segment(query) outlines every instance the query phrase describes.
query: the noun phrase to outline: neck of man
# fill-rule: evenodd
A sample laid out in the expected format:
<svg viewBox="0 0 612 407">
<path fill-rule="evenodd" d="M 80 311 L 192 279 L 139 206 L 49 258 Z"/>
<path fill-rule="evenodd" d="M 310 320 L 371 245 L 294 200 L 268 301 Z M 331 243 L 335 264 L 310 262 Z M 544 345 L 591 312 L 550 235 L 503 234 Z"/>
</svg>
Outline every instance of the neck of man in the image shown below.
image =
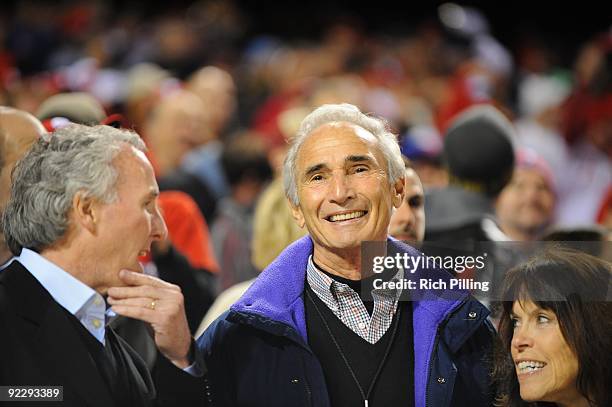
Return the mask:
<svg viewBox="0 0 612 407">
<path fill-rule="evenodd" d="M 331 274 L 339 276 L 351 280 L 360 280 L 364 277 L 361 274 L 361 251 L 360 247 L 335 251 L 332 251 L 321 248 L 315 246 L 313 256 L 313 261 L 318 267 Z"/>
<path fill-rule="evenodd" d="M 2 237 L 0 237 L 0 266 L 4 264 L 9 260 L 10 260 L 13 255 L 12 254 L 4 242 Z"/>
<path fill-rule="evenodd" d="M 103 295 L 105 295 L 105 290 L 98 286 L 95 276 L 97 275 L 96 269 L 98 268 L 94 260 L 96 257 L 92 256 L 90 252 L 86 250 L 76 250 L 63 246 L 54 246 L 43 250 L 39 253 L 42 257 L 53 263 L 68 273 L 81 282 Z M 75 245 L 74 247 L 80 247 Z"/>
</svg>

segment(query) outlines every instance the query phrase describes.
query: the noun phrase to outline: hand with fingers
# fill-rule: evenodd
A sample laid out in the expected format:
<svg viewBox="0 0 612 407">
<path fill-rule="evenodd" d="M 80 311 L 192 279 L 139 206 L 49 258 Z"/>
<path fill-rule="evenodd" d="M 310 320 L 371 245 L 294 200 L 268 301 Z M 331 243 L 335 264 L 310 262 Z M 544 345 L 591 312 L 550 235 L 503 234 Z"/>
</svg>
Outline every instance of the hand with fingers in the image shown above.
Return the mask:
<svg viewBox="0 0 612 407">
<path fill-rule="evenodd" d="M 120 278 L 127 285 L 123 287 L 113 287 L 108 290 L 108 296 L 107 300 L 117 314 L 147 322 L 153 330 L 154 340 L 159 351 L 174 364 L 183 370 L 193 362 L 189 360 L 189 353 L 192 340 L 185 314 L 183 294 L 178 286 L 166 282 L 155 277 L 127 270 L 120 270 Z"/>
</svg>

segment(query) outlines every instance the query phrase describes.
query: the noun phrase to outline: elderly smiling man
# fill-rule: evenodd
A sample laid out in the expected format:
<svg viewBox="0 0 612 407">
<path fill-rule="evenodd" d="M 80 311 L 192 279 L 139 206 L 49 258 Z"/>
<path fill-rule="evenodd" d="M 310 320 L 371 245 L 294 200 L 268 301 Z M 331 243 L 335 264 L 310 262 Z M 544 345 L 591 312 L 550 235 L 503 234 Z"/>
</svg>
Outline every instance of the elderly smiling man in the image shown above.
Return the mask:
<svg viewBox="0 0 612 407">
<path fill-rule="evenodd" d="M 309 235 L 288 247 L 258 278 L 244 296 L 213 324 L 198 341 L 210 373 L 214 400 L 222 405 L 251 406 L 490 406 L 485 356 L 491 346 L 492 330 L 486 321 L 487 311 L 466 293 L 457 293 L 452 301 L 436 297 L 402 302 L 398 295 L 370 295 L 370 301 L 362 301 L 361 244 L 365 241 L 386 241 L 391 214 L 403 202 L 405 169 L 395 137 L 380 120 L 365 115 L 352 105 L 323 105 L 304 119 L 286 157 L 284 179 L 286 193 L 297 223 L 308 230 Z M 402 252 L 418 255 L 415 250 L 395 240 L 389 240 L 389 245 Z"/>
</svg>

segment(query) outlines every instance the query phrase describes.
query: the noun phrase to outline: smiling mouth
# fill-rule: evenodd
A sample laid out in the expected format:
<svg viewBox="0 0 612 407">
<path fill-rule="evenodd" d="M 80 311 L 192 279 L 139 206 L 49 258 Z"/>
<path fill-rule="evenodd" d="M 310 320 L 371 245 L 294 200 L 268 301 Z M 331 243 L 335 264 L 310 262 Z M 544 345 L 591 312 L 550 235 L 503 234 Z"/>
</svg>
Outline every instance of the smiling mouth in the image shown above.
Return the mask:
<svg viewBox="0 0 612 407">
<path fill-rule="evenodd" d="M 368 212 L 366 211 L 352 211 L 354 212 L 350 212 L 341 214 L 331 215 L 325 218 L 327 220 L 331 222 L 338 222 L 343 221 L 350 220 L 363 217 Z"/>
<path fill-rule="evenodd" d="M 543 362 L 528 360 L 530 361 L 521 361 L 517 363 L 516 362 L 517 369 L 519 374 L 525 374 L 537 372 L 547 365 Z"/>
</svg>

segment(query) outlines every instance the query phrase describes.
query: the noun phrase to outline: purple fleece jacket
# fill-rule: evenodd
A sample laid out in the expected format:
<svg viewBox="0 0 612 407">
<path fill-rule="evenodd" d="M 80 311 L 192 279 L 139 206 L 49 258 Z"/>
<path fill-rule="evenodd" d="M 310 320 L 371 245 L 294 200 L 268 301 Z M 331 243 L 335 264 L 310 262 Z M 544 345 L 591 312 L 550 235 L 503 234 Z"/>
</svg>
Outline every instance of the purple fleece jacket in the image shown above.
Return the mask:
<svg viewBox="0 0 612 407">
<path fill-rule="evenodd" d="M 265 269 L 242 297 L 230 309 L 242 313 L 254 313 L 285 324 L 295 329 L 306 344 L 308 344 L 303 296 L 308 258 L 313 252 L 313 242 L 308 235 L 290 245 Z M 465 300 L 468 294 L 466 291 L 455 290 L 441 298 L 430 292 L 420 292 L 416 296 L 419 300 L 413 300 L 414 367 L 415 406 L 425 406 L 426 391 L 430 368 L 429 363 L 435 344 L 437 329 L 440 323 Z M 415 249 L 391 238 L 390 242 L 401 252 L 407 252 L 411 255 L 421 255 Z M 450 278 L 449 274 L 443 271 L 427 270 L 426 278 Z M 410 278 L 425 277 L 424 271 L 418 270 Z"/>
</svg>

